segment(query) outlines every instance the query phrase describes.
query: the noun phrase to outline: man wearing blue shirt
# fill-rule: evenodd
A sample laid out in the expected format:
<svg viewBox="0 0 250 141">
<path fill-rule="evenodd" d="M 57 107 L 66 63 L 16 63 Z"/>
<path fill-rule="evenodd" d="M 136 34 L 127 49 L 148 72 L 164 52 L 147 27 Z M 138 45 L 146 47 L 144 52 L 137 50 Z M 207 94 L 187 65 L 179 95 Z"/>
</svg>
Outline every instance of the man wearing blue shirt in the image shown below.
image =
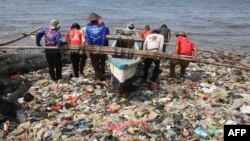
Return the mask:
<svg viewBox="0 0 250 141">
<path fill-rule="evenodd" d="M 36 44 L 37 46 L 41 46 L 40 42 L 43 36 L 45 36 L 45 45 L 48 47 L 52 47 L 56 46 L 61 47 L 63 44 L 61 34 L 62 33 L 58 30 L 60 29 L 60 25 L 58 21 L 56 20 L 51 20 L 50 25 L 50 27 L 46 27 L 41 30 L 37 32 L 36 37 Z M 48 63 L 49 71 L 50 76 L 53 81 L 56 81 L 62 78 L 62 70 L 61 55 L 60 50 L 54 49 L 46 49 L 45 51 L 46 59 Z M 55 71 L 56 69 L 56 73 Z"/>
<path fill-rule="evenodd" d="M 103 46 L 107 45 L 107 41 L 106 36 L 108 31 L 104 24 L 101 24 L 97 21 L 102 18 L 101 17 L 95 13 L 91 13 L 88 19 L 89 23 L 86 28 L 86 40 L 89 45 Z M 95 80 L 98 81 L 102 80 L 104 79 L 105 69 L 105 65 L 106 55 L 92 54 L 90 54 L 91 62 L 93 67 L 95 71 Z"/>
</svg>

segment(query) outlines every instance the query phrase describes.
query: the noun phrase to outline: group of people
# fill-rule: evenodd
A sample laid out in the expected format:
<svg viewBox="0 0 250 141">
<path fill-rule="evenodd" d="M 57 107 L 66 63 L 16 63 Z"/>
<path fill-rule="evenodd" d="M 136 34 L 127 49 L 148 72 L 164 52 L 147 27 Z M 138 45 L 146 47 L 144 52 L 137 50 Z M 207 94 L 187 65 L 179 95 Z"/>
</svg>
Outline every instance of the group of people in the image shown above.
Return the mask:
<svg viewBox="0 0 250 141">
<path fill-rule="evenodd" d="M 103 23 L 102 17 L 95 13 L 91 13 L 88 18 L 88 22 L 87 26 L 80 29 L 80 25 L 77 23 L 72 24 L 70 31 L 66 34 L 66 42 L 70 47 L 70 56 L 72 63 L 74 74 L 75 77 L 79 77 L 79 73 L 82 74 L 87 56 L 84 52 L 79 51 L 82 45 L 95 45 L 106 46 L 108 45 L 108 41 L 106 37 L 109 33 L 109 28 L 105 26 L 104 21 Z M 64 44 L 60 30 L 60 23 L 56 20 L 51 20 L 50 27 L 46 27 L 36 33 L 36 42 L 37 46 L 41 46 L 40 42 L 43 36 L 45 37 L 45 46 L 55 46 L 62 47 Z M 62 73 L 61 54 L 60 50 L 54 49 L 46 49 L 45 51 L 46 59 L 48 63 L 49 71 L 50 76 L 53 81 L 57 81 L 62 78 Z M 95 72 L 95 80 L 98 81 L 104 80 L 106 55 L 90 54 L 91 62 Z M 79 50 L 75 49 L 78 48 Z"/>
<path fill-rule="evenodd" d="M 170 39 L 171 34 L 170 30 L 165 23 L 160 28 L 159 30 L 150 30 L 150 26 L 146 25 L 144 30 L 140 33 L 141 38 L 145 39 L 144 43 L 143 44 L 143 50 L 149 51 L 153 51 L 166 52 L 166 43 L 168 43 Z M 197 51 L 196 47 L 193 42 L 189 39 L 188 39 L 186 34 L 183 32 L 178 32 L 176 35 L 176 44 L 175 51 L 176 49 L 176 54 L 181 57 L 185 57 L 195 59 L 197 58 Z M 153 61 L 154 65 L 155 63 L 153 71 L 152 76 L 149 80 L 154 82 L 158 79 L 160 68 L 160 59 L 158 58 L 153 59 L 151 58 L 147 58 L 145 59 L 144 60 L 144 73 L 143 78 L 141 82 L 143 82 L 147 81 L 148 73 L 150 67 Z M 181 60 L 174 60 L 172 59 L 169 64 L 170 64 L 170 77 L 175 77 L 175 67 L 178 63 L 181 67 L 180 72 L 180 77 L 184 77 L 185 71 L 189 64 L 189 61 Z"/>
<path fill-rule="evenodd" d="M 91 13 L 88 18 L 88 22 L 87 26 L 81 29 L 79 24 L 77 23 L 72 24 L 70 31 L 66 34 L 66 43 L 74 50 L 70 50 L 70 56 L 72 63 L 74 74 L 75 77 L 79 77 L 79 73 L 83 74 L 85 63 L 87 56 L 84 52 L 81 51 L 81 45 L 91 45 L 108 46 L 108 41 L 106 35 L 110 34 L 109 28 L 105 26 L 105 24 L 102 19 L 102 17 L 95 13 Z M 140 34 L 141 38 L 145 39 L 142 49 L 148 51 L 155 51 L 166 52 L 166 43 L 168 43 L 170 39 L 171 33 L 169 28 L 164 24 L 157 30 L 150 30 L 150 26 L 146 25 L 144 30 Z M 37 46 L 41 46 L 40 42 L 43 36 L 45 37 L 45 46 L 55 46 L 62 47 L 64 44 L 60 30 L 60 23 L 56 20 L 51 20 L 50 27 L 46 27 L 36 33 L 36 42 Z M 56 49 L 46 49 L 45 54 L 49 69 L 49 73 L 52 80 L 57 81 L 62 78 L 62 71 L 61 54 L 60 50 Z M 197 54 L 196 48 L 193 42 L 187 38 L 187 35 L 183 32 L 179 32 L 176 36 L 176 54 L 185 57 L 191 57 L 196 58 Z M 89 54 L 90 60 L 95 72 L 95 80 L 100 81 L 104 80 L 106 55 L 94 54 Z M 144 58 L 144 69 L 143 82 L 147 80 L 149 69 L 153 61 L 155 65 L 152 76 L 149 80 L 154 81 L 158 79 L 160 68 L 160 58 L 153 59 L 149 58 Z M 180 76 L 183 77 L 186 69 L 189 63 L 188 61 L 180 60 L 170 60 L 170 76 L 173 77 L 175 76 L 175 64 L 181 64 Z M 128 32 L 134 29 L 134 25 L 130 23 L 124 31 L 124 32 Z M 76 48 L 80 50 L 75 50 Z"/>
</svg>

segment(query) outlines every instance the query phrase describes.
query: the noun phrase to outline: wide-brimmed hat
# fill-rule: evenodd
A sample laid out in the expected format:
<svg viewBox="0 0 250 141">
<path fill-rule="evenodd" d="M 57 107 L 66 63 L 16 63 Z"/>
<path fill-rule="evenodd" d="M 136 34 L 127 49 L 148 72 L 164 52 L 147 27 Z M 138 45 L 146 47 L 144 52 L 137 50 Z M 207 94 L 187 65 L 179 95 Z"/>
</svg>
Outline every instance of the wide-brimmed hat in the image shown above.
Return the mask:
<svg viewBox="0 0 250 141">
<path fill-rule="evenodd" d="M 50 21 L 50 28 L 53 29 L 59 29 L 60 28 L 60 24 L 58 20 L 53 19 L 53 20 Z"/>
<path fill-rule="evenodd" d="M 150 27 L 149 25 L 145 25 L 145 29 L 148 29 L 149 31 Z"/>
<path fill-rule="evenodd" d="M 90 14 L 88 18 L 88 21 L 91 21 L 89 22 L 93 21 L 97 21 L 102 18 L 102 17 L 97 14 L 93 12 L 91 13 Z"/>
<path fill-rule="evenodd" d="M 186 32 L 177 32 L 176 37 L 181 36 L 187 37 L 188 36 L 184 33 Z"/>
</svg>

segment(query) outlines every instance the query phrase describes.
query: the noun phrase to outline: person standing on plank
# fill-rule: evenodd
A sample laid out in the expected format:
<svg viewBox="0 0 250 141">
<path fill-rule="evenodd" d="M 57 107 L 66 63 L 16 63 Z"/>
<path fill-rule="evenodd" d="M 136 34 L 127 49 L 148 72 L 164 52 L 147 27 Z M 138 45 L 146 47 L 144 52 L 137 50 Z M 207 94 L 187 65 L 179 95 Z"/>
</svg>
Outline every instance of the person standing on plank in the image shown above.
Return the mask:
<svg viewBox="0 0 250 141">
<path fill-rule="evenodd" d="M 37 32 L 36 37 L 36 45 L 38 46 L 42 46 L 40 43 L 41 40 L 44 35 L 45 37 L 45 45 L 48 47 L 55 47 L 53 46 L 61 47 L 63 44 L 61 34 L 60 30 L 59 32 L 60 27 L 60 23 L 56 20 L 51 20 L 50 25 L 50 27 L 46 27 L 41 30 Z M 49 73 L 52 80 L 56 82 L 60 79 L 62 78 L 62 67 L 61 58 L 61 54 L 60 50 L 54 49 L 45 49 L 46 61 L 47 59 L 49 69 Z"/>
<path fill-rule="evenodd" d="M 101 16 L 100 16 L 95 13 L 91 13 L 88 18 L 89 23 L 86 28 L 86 40 L 89 45 L 95 45 L 103 46 L 107 43 L 106 34 L 107 36 L 107 31 L 104 25 L 105 24 L 99 24 L 98 20 L 101 19 Z M 96 81 L 100 81 L 104 80 L 105 69 L 105 65 L 106 55 L 92 54 L 90 54 L 90 57 L 92 65 L 95 71 L 95 79 Z"/>
<path fill-rule="evenodd" d="M 153 33 L 147 36 L 143 45 L 143 50 L 157 52 L 161 52 L 163 51 L 164 37 L 164 36 L 159 34 L 159 30 L 153 30 Z M 159 74 L 160 60 L 159 58 L 151 59 L 153 58 L 146 58 L 144 61 L 144 72 L 143 79 L 141 83 L 147 81 L 148 73 L 150 67 L 153 61 L 155 65 L 152 76 L 150 79 L 153 83 L 154 82 L 157 80 Z"/>
<path fill-rule="evenodd" d="M 191 58 L 193 59 L 197 59 L 197 50 L 195 45 L 192 41 L 188 39 L 186 34 L 183 32 L 178 32 L 176 36 L 177 37 L 176 42 L 176 54 L 181 57 Z M 186 68 L 187 68 L 190 62 L 191 61 L 181 60 L 176 60 L 174 59 L 170 61 L 170 77 L 174 77 L 175 75 L 175 66 L 176 64 L 180 64 L 181 67 L 180 72 L 180 77 L 184 77 Z"/>
</svg>

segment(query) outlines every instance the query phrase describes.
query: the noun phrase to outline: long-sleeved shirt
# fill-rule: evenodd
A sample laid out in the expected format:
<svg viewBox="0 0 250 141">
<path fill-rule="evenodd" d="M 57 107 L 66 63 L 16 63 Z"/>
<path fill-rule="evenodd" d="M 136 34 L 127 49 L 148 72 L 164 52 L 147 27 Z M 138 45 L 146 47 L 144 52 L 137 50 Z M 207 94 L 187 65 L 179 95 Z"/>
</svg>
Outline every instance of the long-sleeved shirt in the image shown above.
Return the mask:
<svg viewBox="0 0 250 141">
<path fill-rule="evenodd" d="M 73 29 L 67 33 L 66 38 L 67 43 L 72 46 L 78 46 L 83 44 L 82 32 L 76 29 Z"/>
<path fill-rule="evenodd" d="M 155 34 L 151 34 L 147 36 L 144 42 L 143 46 L 143 50 L 147 50 L 158 51 L 163 51 L 164 37 L 163 35 L 157 34 L 153 33 Z"/>
<path fill-rule="evenodd" d="M 51 29 L 48 27 L 46 27 L 37 32 L 36 37 L 36 44 L 37 46 L 41 46 L 40 42 L 43 36 L 45 36 L 45 45 L 48 46 L 57 46 L 61 47 L 63 44 L 61 34 L 61 32 L 57 30 Z M 44 51 L 47 53 L 55 53 L 60 51 L 57 50 L 48 50 L 48 49 Z"/>
<path fill-rule="evenodd" d="M 88 24 L 86 28 L 86 40 L 89 45 L 100 45 L 104 46 L 106 42 L 106 35 L 107 35 L 105 27 L 103 24 L 97 24 L 99 25 L 93 24 Z"/>
</svg>

